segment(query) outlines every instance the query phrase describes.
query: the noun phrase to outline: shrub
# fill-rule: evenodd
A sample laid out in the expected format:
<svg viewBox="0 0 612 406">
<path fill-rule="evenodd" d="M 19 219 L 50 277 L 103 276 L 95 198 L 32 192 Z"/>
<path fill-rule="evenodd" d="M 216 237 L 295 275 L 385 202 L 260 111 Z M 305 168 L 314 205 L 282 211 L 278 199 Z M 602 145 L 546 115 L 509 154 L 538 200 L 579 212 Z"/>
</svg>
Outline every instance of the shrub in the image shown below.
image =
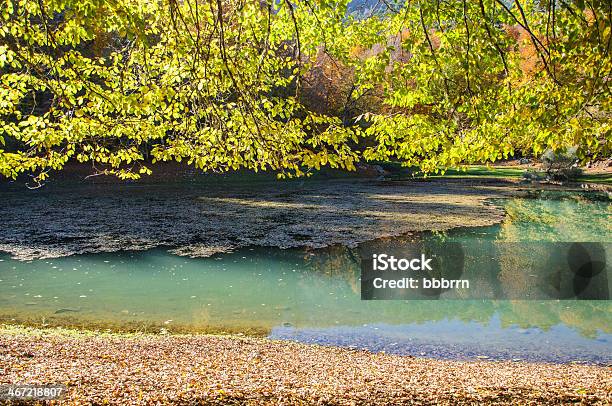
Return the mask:
<svg viewBox="0 0 612 406">
<path fill-rule="evenodd" d="M 582 170 L 578 166 L 579 159 L 576 154 L 577 149 L 576 147 L 572 147 L 563 152 L 555 152 L 548 148 L 542 155 L 541 160 L 549 179 L 558 180 L 570 180 L 575 179 L 582 174 Z"/>
</svg>

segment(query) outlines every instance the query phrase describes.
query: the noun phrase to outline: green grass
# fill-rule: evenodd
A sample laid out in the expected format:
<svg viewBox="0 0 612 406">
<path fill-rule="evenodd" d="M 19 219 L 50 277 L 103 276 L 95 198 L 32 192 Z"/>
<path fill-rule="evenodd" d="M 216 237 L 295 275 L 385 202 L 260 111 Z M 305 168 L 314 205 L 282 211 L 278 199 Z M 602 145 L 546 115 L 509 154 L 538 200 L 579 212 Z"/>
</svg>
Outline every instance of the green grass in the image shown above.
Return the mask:
<svg viewBox="0 0 612 406">
<path fill-rule="evenodd" d="M 580 177 L 579 176 L 579 181 L 595 183 L 612 184 L 612 174 L 587 174 Z"/>
<path fill-rule="evenodd" d="M 427 175 L 427 178 L 522 178 L 524 173 L 528 171 L 523 168 L 512 166 L 502 166 L 468 165 L 465 170 L 457 169 L 447 169 L 444 173 L 432 174 Z M 423 174 L 419 172 L 418 168 L 402 168 L 399 164 L 391 163 L 387 163 L 382 166 L 392 172 L 391 178 L 407 179 L 405 178 L 424 178 Z M 612 174 L 603 174 L 585 174 L 578 177 L 574 182 L 586 182 L 593 183 L 612 184 Z M 537 170 L 529 170 L 543 179 L 546 177 L 546 172 Z"/>
<path fill-rule="evenodd" d="M 467 177 L 496 178 L 500 177 L 509 178 L 521 178 L 525 172 L 525 169 L 514 167 L 490 167 L 477 165 L 467 167 L 465 171 L 458 169 L 449 169 L 444 174 L 432 175 L 432 177 L 445 177 L 454 178 Z M 545 177 L 544 172 L 538 172 L 536 173 L 541 177 Z"/>
</svg>

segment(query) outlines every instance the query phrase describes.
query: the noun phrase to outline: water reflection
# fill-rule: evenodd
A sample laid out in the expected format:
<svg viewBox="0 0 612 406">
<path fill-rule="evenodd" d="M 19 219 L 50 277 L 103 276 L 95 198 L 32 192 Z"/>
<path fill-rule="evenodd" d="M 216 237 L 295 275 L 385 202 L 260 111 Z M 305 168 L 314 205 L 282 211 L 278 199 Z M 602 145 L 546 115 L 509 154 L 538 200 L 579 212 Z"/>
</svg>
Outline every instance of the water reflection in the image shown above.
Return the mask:
<svg viewBox="0 0 612 406">
<path fill-rule="evenodd" d="M 190 259 L 172 255 L 163 250 L 74 256 L 57 259 L 22 262 L 10 260 L 7 255 L 0 258 L 0 316 L 3 321 L 24 322 L 40 325 L 64 325 L 152 331 L 220 331 L 270 334 L 274 337 L 341 345 L 352 345 L 388 351 L 394 341 L 397 353 L 423 352 L 432 356 L 468 357 L 482 351 L 493 357 L 514 357 L 514 352 L 524 348 L 526 357 L 549 360 L 579 359 L 596 362 L 609 362 L 612 351 L 611 302 L 606 300 L 521 301 L 467 300 L 403 301 L 360 301 L 360 260 L 376 251 L 399 251 L 416 241 L 440 244 L 452 241 L 481 245 L 484 253 L 491 244 L 500 244 L 502 260 L 489 264 L 466 255 L 465 272 L 473 278 L 480 292 L 519 291 L 532 288 L 535 280 L 546 280 L 548 273 L 546 262 L 535 268 L 526 267 L 526 259 L 543 257 L 538 253 L 516 253 L 509 249 L 508 241 L 540 240 L 610 242 L 609 201 L 590 201 L 571 195 L 555 195 L 505 201 L 508 219 L 500 226 L 378 240 L 353 248 L 337 246 L 322 250 L 287 250 L 254 248 L 204 259 Z M 437 344 L 438 355 L 427 351 Z M 538 340 L 539 345 L 518 344 Z M 504 350 L 497 353 L 491 352 L 493 347 Z"/>
</svg>

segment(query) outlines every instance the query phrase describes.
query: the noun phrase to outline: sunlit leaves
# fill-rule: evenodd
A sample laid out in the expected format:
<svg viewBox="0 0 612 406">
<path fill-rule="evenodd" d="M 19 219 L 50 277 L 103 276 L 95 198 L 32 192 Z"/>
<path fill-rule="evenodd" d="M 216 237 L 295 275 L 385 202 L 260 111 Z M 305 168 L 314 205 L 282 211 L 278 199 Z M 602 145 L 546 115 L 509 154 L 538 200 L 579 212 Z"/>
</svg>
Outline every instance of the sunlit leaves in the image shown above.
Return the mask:
<svg viewBox="0 0 612 406">
<path fill-rule="evenodd" d="M 14 178 L 19 172 L 35 172 L 41 180 L 50 169 L 59 169 L 69 158 L 92 163 L 98 171 L 128 179 L 151 172 L 142 165 L 147 154 L 152 161 L 185 161 L 205 171 L 223 171 L 244 168 L 299 174 L 308 169 L 334 163 L 337 167 L 352 168 L 356 153 L 344 145 L 354 130 L 342 126 L 336 117 L 312 114 L 301 105 L 298 92 L 299 78 L 307 69 L 321 42 L 318 26 L 328 22 L 330 40 L 340 35 L 345 7 L 340 4 L 316 4 L 308 11 L 306 4 L 242 2 L 236 1 L 211 2 L 123 1 L 118 2 L 55 0 L 50 2 L 11 1 L 2 16 L 0 112 L 0 135 L 9 137 L 18 148 L 18 153 L 2 152 L 2 174 Z"/>
<path fill-rule="evenodd" d="M 584 160 L 610 155 L 611 93 L 606 79 L 611 67 L 610 48 L 610 15 L 603 3 L 593 2 L 588 10 L 576 11 L 573 5 L 548 3 L 484 1 L 413 2 L 384 20 L 388 28 L 378 31 L 378 43 L 389 42 L 390 33 L 398 33 L 405 55 L 399 56 L 373 74 L 370 61 L 357 67 L 369 77 L 378 77 L 386 90 L 385 102 L 391 112 L 373 111 L 368 121 L 368 134 L 376 139 L 376 144 L 366 149 L 364 156 L 369 159 L 397 159 L 408 165 L 419 165 L 426 171 L 472 162 L 488 162 L 510 157 L 516 153 L 540 155 L 545 149 L 562 150 L 575 145 L 578 149 L 578 156 Z"/>
<path fill-rule="evenodd" d="M 609 74 L 612 70 L 609 11 L 601 1 L 580 7 L 564 2 L 503 2 L 495 0 L 394 3 L 393 9 L 371 15 L 346 14 L 347 1 L 307 1 L 245 2 L 241 1 L 93 0 L 4 0 L 0 23 L 0 138 L 0 173 L 11 178 L 25 172 L 45 178 L 49 170 L 61 169 L 69 159 L 91 163 L 97 171 L 128 179 L 149 173 L 144 162 L 171 161 L 186 162 L 208 172 L 242 169 L 278 171 L 282 176 L 301 175 L 325 166 L 352 169 L 358 160 L 396 160 L 432 171 L 471 162 L 489 162 L 512 156 L 517 152 L 537 155 L 549 148 L 560 150 L 575 145 L 579 158 L 609 157 L 611 124 Z M 344 83 L 328 106 L 320 106 L 322 100 L 309 100 L 303 89 L 307 80 L 319 80 L 333 88 L 334 81 Z"/>
</svg>

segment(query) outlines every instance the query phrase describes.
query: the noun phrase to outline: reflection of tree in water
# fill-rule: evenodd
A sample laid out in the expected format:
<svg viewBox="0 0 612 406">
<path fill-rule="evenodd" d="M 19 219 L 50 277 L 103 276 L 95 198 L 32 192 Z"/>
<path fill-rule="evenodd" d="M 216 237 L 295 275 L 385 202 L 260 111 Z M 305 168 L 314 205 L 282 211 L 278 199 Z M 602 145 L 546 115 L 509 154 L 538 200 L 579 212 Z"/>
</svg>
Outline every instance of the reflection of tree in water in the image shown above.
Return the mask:
<svg viewBox="0 0 612 406">
<path fill-rule="evenodd" d="M 353 303 L 338 302 L 338 308 L 326 308 L 326 312 L 330 312 L 345 325 L 357 325 L 375 322 L 394 324 L 420 324 L 433 321 L 456 320 L 467 322 L 476 322 L 483 325 L 488 325 L 497 314 L 503 327 L 517 326 L 523 328 L 538 328 L 546 331 L 552 327 L 562 323 L 575 330 L 584 336 L 592 338 L 599 332 L 612 333 L 612 326 L 609 315 L 612 314 L 612 303 L 605 301 L 548 300 L 544 301 L 525 300 L 411 300 L 409 301 L 392 301 L 360 302 L 359 307 Z M 354 249 L 338 246 L 324 250 L 323 255 L 307 255 L 307 262 L 311 270 L 322 275 L 346 281 L 355 296 L 359 296 L 359 257 Z M 321 315 L 320 322 L 326 318 Z"/>
<path fill-rule="evenodd" d="M 442 246 L 450 240 L 467 242 L 465 274 L 476 289 L 482 292 L 499 290 L 511 297 L 525 297 L 525 293 L 545 283 L 553 284 L 552 272 L 545 272 L 550 265 L 549 245 L 532 244 L 527 254 L 523 245 L 508 243 L 523 241 L 574 241 L 578 240 L 605 241 L 610 234 L 609 214 L 610 208 L 609 201 L 599 200 L 581 194 L 549 192 L 540 199 L 512 199 L 504 202 L 508 215 L 497 233 L 490 230 L 478 230 L 473 234 L 460 231 L 412 234 L 391 238 L 383 238 L 363 243 L 357 248 L 337 246 L 311 252 L 306 257 L 309 268 L 318 274 L 346 281 L 354 295 L 352 303 L 338 303 L 335 309 L 325 309 L 348 325 L 376 322 L 394 324 L 405 324 L 447 320 L 471 321 L 486 325 L 497 315 L 503 327 L 538 328 L 546 330 L 563 323 L 586 337 L 594 337 L 599 332 L 612 333 L 610 318 L 612 307 L 609 301 L 574 300 L 426 300 L 358 302 L 361 258 L 371 258 L 373 252 L 399 256 L 411 255 L 408 251 L 418 242 L 431 246 Z M 483 261 L 483 253 L 496 249 L 494 264 Z M 468 299 L 474 295 L 469 293 L 462 297 Z"/>
<path fill-rule="evenodd" d="M 498 238 L 498 242 L 539 241 L 598 241 L 607 242 L 612 232 L 612 224 L 608 221 L 611 210 L 610 201 L 606 194 L 551 191 L 538 191 L 536 195 L 537 199 L 510 199 L 505 204 L 507 216 L 502 224 Z M 542 302 L 528 301 L 514 301 L 501 312 L 503 325 L 517 324 L 524 328 L 535 327 L 546 329 L 561 323 L 573 327 L 584 336 L 593 337 L 598 331 L 612 333 L 610 318 L 612 307 L 608 301 L 551 301 Z M 504 290 L 509 294 L 528 291 L 540 283 L 555 285 L 554 258 L 548 250 L 551 247 L 544 244 L 531 244 L 529 254 L 525 255 L 525 248 L 517 244 L 502 244 L 497 244 L 500 258 L 500 273 L 499 278 Z M 558 261 L 565 260 L 559 256 Z"/>
<path fill-rule="evenodd" d="M 612 231 L 612 224 L 608 221 L 611 209 L 607 195 L 602 193 L 584 193 L 553 191 L 536 191 L 533 199 L 511 199 L 504 203 L 507 215 L 501 226 L 497 245 L 500 261 L 500 272 L 499 279 L 507 295 L 511 297 L 524 296 L 525 292 L 532 292 L 538 286 L 550 287 L 552 295 L 561 288 L 562 281 L 558 271 L 566 267 L 566 253 L 551 251 L 554 247 L 544 244 L 530 244 L 528 254 L 525 247 L 519 244 L 505 244 L 509 242 L 530 241 L 565 242 L 586 241 L 608 241 Z"/>
<path fill-rule="evenodd" d="M 612 206 L 607 195 L 598 193 L 586 194 L 571 192 L 541 191 L 535 199 L 510 199 L 504 205 L 507 215 L 501 226 L 499 240 L 508 241 L 608 241 L 612 232 L 612 225 L 609 221 L 609 217 L 612 212 Z"/>
<path fill-rule="evenodd" d="M 611 322 L 612 306 L 609 301 L 580 301 L 578 302 L 572 302 L 568 306 L 568 302 L 560 302 L 565 307 L 560 313 L 560 321 L 570 326 L 574 326 L 579 330 L 582 335 L 592 338 L 596 336 L 598 331 L 606 333 L 612 333 L 612 324 Z"/>
<path fill-rule="evenodd" d="M 360 294 L 360 272 L 361 274 L 360 263 L 361 259 L 356 248 L 352 248 L 341 245 L 334 245 L 324 249 L 312 250 L 307 250 L 306 254 L 304 258 L 307 268 L 310 272 L 336 279 L 345 280 L 350 286 L 352 291 L 356 294 Z"/>
<path fill-rule="evenodd" d="M 508 327 L 512 325 L 517 325 L 523 328 L 537 327 L 543 330 L 548 330 L 552 327 L 562 323 L 574 329 L 584 336 L 592 338 L 600 331 L 608 334 L 612 333 L 612 323 L 610 323 L 610 314 L 612 314 L 612 304 L 608 301 L 551 301 L 498 301 L 498 306 L 502 327 Z"/>
<path fill-rule="evenodd" d="M 543 275 L 548 271 L 546 267 L 548 262 L 549 246 L 542 244 L 530 244 L 529 246 L 513 243 L 500 243 L 496 245 L 499 270 L 498 278 L 501 290 L 505 298 L 536 298 L 542 296 L 541 287 L 549 284 L 554 286 L 554 281 L 547 280 L 549 275 Z M 525 252 L 528 248 L 529 252 Z"/>
</svg>

